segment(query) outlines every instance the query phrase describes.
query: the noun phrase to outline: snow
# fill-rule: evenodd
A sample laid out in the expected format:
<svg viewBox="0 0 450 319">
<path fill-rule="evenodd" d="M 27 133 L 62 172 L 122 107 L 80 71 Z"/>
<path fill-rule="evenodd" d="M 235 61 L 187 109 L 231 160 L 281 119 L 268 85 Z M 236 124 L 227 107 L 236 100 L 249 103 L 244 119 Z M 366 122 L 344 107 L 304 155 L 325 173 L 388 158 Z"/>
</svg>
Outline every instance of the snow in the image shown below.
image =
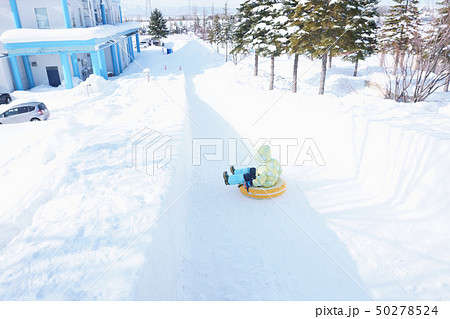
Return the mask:
<svg viewBox="0 0 450 319">
<path fill-rule="evenodd" d="M 141 24 L 134 22 L 129 22 L 116 25 L 105 25 L 89 28 L 54 29 L 29 29 L 25 28 L 19 29 L 14 29 L 6 31 L 1 35 L 0 40 L 5 43 L 41 42 L 52 40 L 53 41 L 69 41 L 97 39 L 101 39 L 108 38 L 113 35 L 133 29 L 138 29 Z"/>
<path fill-rule="evenodd" d="M 383 78 L 377 56 L 360 62 L 359 77 L 352 77 L 353 65 L 335 58 L 327 76 L 325 95 L 317 96 L 320 62 L 300 57 L 299 65 L 299 93 L 290 92 L 293 59 L 285 56 L 276 59 L 275 91 L 267 91 L 270 66 L 270 59 L 260 58 L 260 76 L 253 78 L 252 55 L 235 65 L 200 40 L 181 36 L 169 38 L 177 47 L 172 55 L 162 55 L 160 48 L 147 47 L 123 74 L 108 81 L 94 75 L 71 90 L 41 86 L 26 92 L 13 92 L 14 103 L 30 100 L 44 101 L 52 114 L 49 122 L 0 125 L 2 148 L 0 155 L 0 300 L 217 300 L 446 300 L 450 292 L 449 208 L 450 170 L 450 147 L 449 94 L 437 92 L 426 103 L 404 104 L 382 99 L 378 93 L 364 86 L 364 80 Z M 258 201 L 242 196 L 236 188 L 224 186 L 221 173 L 228 168 L 229 141 L 236 139 L 238 164 L 248 155 L 243 138 L 255 143 L 261 138 L 272 144 L 273 155 L 281 160 L 282 151 L 274 145 L 287 138 L 298 143 L 288 149 L 283 175 L 287 182 L 287 192 L 276 200 Z M 152 176 L 127 166 L 127 141 L 147 127 L 171 137 L 172 160 Z M 192 142 L 194 138 L 223 139 L 225 159 L 212 161 L 203 158 L 200 166 L 192 165 Z M 313 159 L 300 166 L 294 165 L 300 146 L 309 138 L 313 138 L 327 165 L 319 167 Z M 214 153 L 214 147 L 204 147 L 203 154 Z M 149 69 L 152 81 L 148 82 L 143 69 Z"/>
<path fill-rule="evenodd" d="M 285 24 L 289 21 L 289 18 L 286 16 L 281 15 L 277 17 L 273 20 L 273 23 L 278 24 L 276 23 L 284 25 Z"/>
</svg>

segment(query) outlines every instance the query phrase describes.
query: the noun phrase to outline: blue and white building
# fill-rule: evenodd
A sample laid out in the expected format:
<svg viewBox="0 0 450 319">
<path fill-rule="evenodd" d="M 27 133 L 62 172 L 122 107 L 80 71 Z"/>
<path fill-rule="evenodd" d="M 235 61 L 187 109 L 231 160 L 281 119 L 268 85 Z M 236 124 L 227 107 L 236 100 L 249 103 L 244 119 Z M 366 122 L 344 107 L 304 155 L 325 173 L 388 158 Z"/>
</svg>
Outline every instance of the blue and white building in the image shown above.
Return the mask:
<svg viewBox="0 0 450 319">
<path fill-rule="evenodd" d="M 106 79 L 111 76 L 120 74 L 134 59 L 135 55 L 133 41 L 135 41 L 137 52 L 140 52 L 138 31 L 139 25 L 135 23 L 122 23 L 120 0 L 0 0 L 0 91 L 25 90 L 44 84 L 54 86 L 58 86 L 65 82 L 66 88 L 73 88 L 73 82 L 72 77 L 77 77 L 84 81 L 90 74 L 96 74 Z"/>
</svg>

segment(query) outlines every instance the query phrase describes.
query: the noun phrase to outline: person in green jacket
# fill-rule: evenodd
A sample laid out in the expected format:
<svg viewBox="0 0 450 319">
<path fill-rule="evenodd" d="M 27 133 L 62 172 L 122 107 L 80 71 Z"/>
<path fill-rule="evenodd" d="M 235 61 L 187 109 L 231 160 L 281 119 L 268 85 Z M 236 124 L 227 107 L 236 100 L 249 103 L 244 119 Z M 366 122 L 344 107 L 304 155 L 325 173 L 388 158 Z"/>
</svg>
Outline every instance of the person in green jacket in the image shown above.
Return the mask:
<svg viewBox="0 0 450 319">
<path fill-rule="evenodd" d="M 271 157 L 271 151 L 269 145 L 263 145 L 258 150 L 255 156 L 256 159 L 260 165 L 257 168 L 251 167 L 240 169 L 235 169 L 234 166 L 229 167 L 232 175 L 229 175 L 226 170 L 223 174 L 224 181 L 226 185 L 236 185 L 243 184 L 247 189 L 250 187 L 263 187 L 267 188 L 275 185 L 282 172 L 281 166 L 279 162 Z"/>
</svg>

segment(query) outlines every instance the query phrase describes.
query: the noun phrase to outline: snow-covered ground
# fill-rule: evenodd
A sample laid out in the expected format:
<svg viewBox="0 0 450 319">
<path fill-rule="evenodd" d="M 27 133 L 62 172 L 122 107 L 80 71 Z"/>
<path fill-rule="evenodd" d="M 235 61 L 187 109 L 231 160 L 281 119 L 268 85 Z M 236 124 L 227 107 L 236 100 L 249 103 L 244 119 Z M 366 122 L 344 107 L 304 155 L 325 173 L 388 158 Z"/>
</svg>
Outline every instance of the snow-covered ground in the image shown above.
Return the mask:
<svg viewBox="0 0 450 319">
<path fill-rule="evenodd" d="M 327 75 L 326 95 L 317 96 L 320 62 L 301 59 L 299 69 L 299 94 L 289 92 L 293 60 L 287 57 L 277 59 L 275 91 L 268 91 L 269 60 L 261 59 L 260 77 L 253 77 L 252 56 L 235 65 L 196 38 L 174 37 L 175 54 L 162 55 L 160 48 L 146 48 L 121 76 L 108 81 L 98 77 L 92 77 L 71 90 L 38 87 L 28 92 L 14 92 L 15 103 L 33 99 L 45 102 L 52 114 L 48 122 L 0 126 L 0 300 L 7 300 L 421 300 L 447 300 L 450 292 L 450 198 L 450 101 L 448 93 L 437 93 L 427 102 L 406 105 L 384 100 L 364 85 L 364 80 L 375 80 L 379 74 L 376 56 L 361 64 L 359 77 L 352 77 L 353 65 L 336 58 Z M 289 188 L 284 195 L 273 200 L 256 201 L 242 196 L 236 188 L 224 186 L 221 174 L 236 157 L 239 163 L 248 155 L 242 139 L 271 143 L 274 156 L 286 162 L 283 174 Z M 171 161 L 151 176 L 129 166 L 127 158 L 131 140 L 150 128 L 170 137 Z M 192 149 L 193 140 L 206 144 L 223 140 L 224 157 L 217 160 L 202 159 L 201 165 L 193 165 L 197 155 Z M 303 144 L 313 140 L 317 147 L 301 158 L 316 159 L 301 163 L 296 160 Z M 213 146 L 203 146 L 203 154 L 216 152 Z M 286 154 L 277 145 L 291 143 Z M 149 67 L 152 81 L 148 82 L 144 72 Z"/>
</svg>

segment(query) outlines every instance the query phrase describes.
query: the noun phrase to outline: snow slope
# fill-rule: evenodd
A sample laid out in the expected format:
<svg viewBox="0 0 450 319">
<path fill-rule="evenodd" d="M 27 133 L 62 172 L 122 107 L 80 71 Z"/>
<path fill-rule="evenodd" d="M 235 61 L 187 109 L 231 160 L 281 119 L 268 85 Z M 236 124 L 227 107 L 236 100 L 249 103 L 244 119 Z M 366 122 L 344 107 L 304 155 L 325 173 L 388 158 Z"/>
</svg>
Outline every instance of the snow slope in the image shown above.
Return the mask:
<svg viewBox="0 0 450 319">
<path fill-rule="evenodd" d="M 362 87 L 362 79 L 350 77 L 351 69 L 345 62 L 338 61 L 336 66 L 330 70 L 328 77 L 328 94 L 322 97 L 316 95 L 318 74 L 312 72 L 303 76 L 299 95 L 277 92 L 260 92 L 261 83 L 256 83 L 255 91 L 249 91 L 245 83 L 252 83 L 251 71 L 247 70 L 248 77 L 237 83 L 230 80 L 235 77 L 233 67 L 213 71 L 198 79 L 198 88 L 202 88 L 205 101 L 214 107 L 242 136 L 258 138 L 297 137 L 300 144 L 306 137 L 314 138 L 327 164 L 324 168 L 315 165 L 287 166 L 285 172 L 290 192 L 279 199 L 278 211 L 286 211 L 319 241 L 330 254 L 376 299 L 445 299 L 448 294 L 450 256 L 447 252 L 450 201 L 447 195 L 450 189 L 449 144 L 450 118 L 422 110 L 448 104 L 448 94 L 437 96 L 443 101 L 411 106 L 382 100 Z M 318 297 L 309 292 L 305 299 L 345 299 L 344 290 L 356 299 L 358 295 L 337 284 L 335 288 L 325 289 Z M 307 212 L 320 219 L 325 226 L 322 231 L 317 221 L 308 229 Z M 366 65 L 360 72 L 367 78 L 375 77 L 375 68 Z M 218 91 L 205 86 L 215 73 Z M 312 64 L 305 59 L 300 67 L 300 74 Z M 254 118 L 263 114 L 272 104 L 277 103 L 254 125 Z M 279 73 L 289 74 L 282 63 Z M 299 199 L 304 197 L 308 205 L 299 204 Z M 353 88 L 346 95 L 345 90 L 349 85 Z M 290 86 L 278 81 L 285 90 Z M 343 272 L 333 271 L 334 278 Z M 337 237 L 333 241 L 326 231 Z M 234 92 L 233 96 L 227 98 L 227 92 Z M 317 247 L 310 248 L 318 255 Z M 313 279 L 314 285 L 322 280 Z M 302 295 L 298 292 L 290 298 Z M 332 246 L 341 246 L 340 250 Z"/>
<path fill-rule="evenodd" d="M 300 62 L 299 94 L 289 93 L 292 59 L 277 59 L 275 91 L 267 92 L 269 61 L 261 59 L 261 76 L 253 78 L 251 56 L 235 66 L 200 41 L 190 37 L 171 38 L 175 43 L 175 54 L 166 56 L 157 48 L 146 48 L 123 75 L 108 82 L 95 76 L 71 90 L 38 87 L 29 92 L 14 92 L 15 98 L 45 101 L 53 115 L 47 123 L 28 123 L 0 127 L 3 152 L 0 156 L 0 197 L 0 299 L 83 300 L 395 300 L 446 299 L 450 291 L 449 209 L 450 171 L 450 121 L 444 110 L 449 103 L 448 94 L 437 93 L 430 102 L 413 105 L 399 104 L 384 100 L 364 86 L 364 80 L 377 77 L 376 58 L 361 64 L 360 77 L 352 77 L 352 65 L 338 60 L 328 73 L 325 96 L 317 96 L 319 63 L 305 59 Z M 285 157 L 284 175 L 289 190 L 276 200 L 258 201 L 244 197 L 233 187 L 224 187 L 221 172 L 229 167 L 229 140 L 236 141 L 238 165 L 249 155 L 242 138 L 270 143 L 275 157 Z M 152 177 L 127 167 L 127 140 L 147 126 L 172 137 L 172 161 Z M 224 140 L 224 158 L 193 165 L 192 140 L 207 138 Z M 314 160 L 294 165 L 300 149 L 306 138 L 313 138 L 326 164 L 319 167 Z M 292 145 L 286 155 L 275 145 L 286 138 Z M 141 68 L 149 68 L 155 82 L 147 82 Z M 216 152 L 213 146 L 202 148 L 203 154 Z M 88 84 L 93 88 L 87 96 Z"/>
<path fill-rule="evenodd" d="M 88 299 L 130 299 L 133 293 L 133 281 L 145 259 L 144 253 L 151 236 L 144 237 L 107 273 L 114 278 L 110 283 L 107 276 L 95 286 L 90 287 L 136 238 L 155 222 L 165 204 L 162 197 L 169 186 L 173 166 L 167 166 L 154 176 L 149 176 L 129 167 L 127 161 L 127 140 L 146 127 L 168 133 L 174 137 L 173 144 L 177 145 L 180 139 L 184 114 L 174 102 L 152 82 L 147 82 L 145 75 L 134 62 L 122 76 L 110 82 L 94 76 L 72 90 L 38 87 L 28 92 L 14 92 L 15 104 L 27 99 L 44 101 L 52 114 L 49 121 L 35 125 L 28 123 L 0 127 L 2 150 L 0 159 L 1 173 L 0 195 L 1 199 L 0 222 L 0 299 L 50 300 L 73 300 L 83 296 Z M 159 77 L 158 81 L 172 97 L 182 100 L 176 95 L 175 76 Z M 145 61 L 144 55 L 138 59 Z"/>
</svg>

